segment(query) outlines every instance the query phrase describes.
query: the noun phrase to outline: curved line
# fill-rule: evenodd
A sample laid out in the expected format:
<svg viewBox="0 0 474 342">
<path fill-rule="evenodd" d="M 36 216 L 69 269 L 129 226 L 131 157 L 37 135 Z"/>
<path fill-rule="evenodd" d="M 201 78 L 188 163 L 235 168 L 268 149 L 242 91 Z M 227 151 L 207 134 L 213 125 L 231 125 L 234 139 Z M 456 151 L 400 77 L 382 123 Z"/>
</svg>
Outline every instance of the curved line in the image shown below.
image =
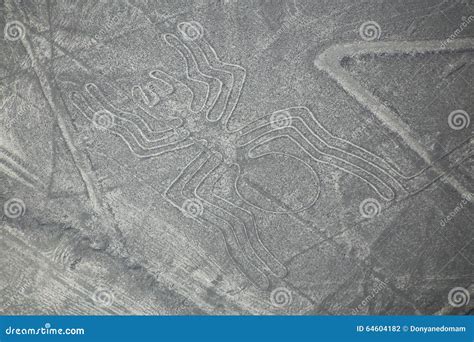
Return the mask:
<svg viewBox="0 0 474 342">
<path fill-rule="evenodd" d="M 393 200 L 395 197 L 395 193 L 388 183 L 382 180 L 376 175 L 371 172 L 364 169 L 357 165 L 343 159 L 323 152 L 319 149 L 304 136 L 299 130 L 299 129 L 291 125 L 285 129 L 292 129 L 297 132 L 298 136 L 302 139 L 315 150 L 322 155 L 326 156 L 330 159 L 335 159 L 347 164 L 370 175 L 376 179 L 387 188 L 388 188 L 393 195 L 390 197 L 386 197 L 381 194 L 379 190 L 375 190 L 384 200 L 389 201 Z M 243 147 L 255 142 L 265 136 L 274 132 L 281 131 L 280 129 L 271 129 L 255 138 L 250 140 L 247 144 L 239 145 Z M 256 158 L 251 156 L 253 150 L 266 143 L 275 139 L 272 138 L 264 141 L 250 148 L 247 154 L 251 159 Z M 323 163 L 329 164 L 351 174 L 356 175 L 350 171 L 331 163 L 325 162 L 319 159 L 312 156 L 312 154 L 308 154 L 315 160 L 319 161 Z M 363 180 L 374 188 L 374 190 L 377 188 L 373 183 L 361 176 L 356 176 Z M 307 153 L 310 153 L 306 149 L 293 138 L 291 138 L 301 149 Z M 271 123 L 263 124 L 262 127 L 271 126 Z M 288 134 L 281 134 L 278 136 L 285 136 L 290 137 Z M 304 123 L 304 124 L 312 133 L 312 130 Z M 301 118 L 296 118 L 299 119 L 301 122 Z M 318 137 L 319 141 L 321 139 Z"/>
<path fill-rule="evenodd" d="M 206 93 L 205 100 L 202 106 L 198 111 L 199 112 L 205 109 L 208 110 L 206 107 L 209 105 L 207 105 L 210 95 L 210 85 L 208 82 L 200 80 L 190 75 L 190 69 L 191 67 L 188 62 L 188 59 L 180 49 L 168 41 L 168 37 L 172 37 L 182 44 L 180 40 L 175 35 L 171 34 L 165 34 L 164 39 L 166 43 L 167 44 L 173 48 L 178 51 L 178 52 L 184 60 L 186 65 L 186 76 L 188 79 L 205 85 L 206 89 Z M 205 78 L 210 78 L 202 73 L 196 65 L 197 73 L 201 75 L 204 75 Z M 194 59 L 194 55 L 192 55 L 193 61 L 196 64 L 197 64 Z M 188 51 L 189 53 L 189 49 L 186 45 L 185 47 Z"/>
<path fill-rule="evenodd" d="M 192 109 L 192 103 L 194 102 L 195 96 L 194 91 L 187 85 L 174 77 L 163 71 L 159 69 L 155 69 L 151 71 L 150 70 L 149 75 L 150 77 L 157 80 L 168 83 L 167 81 L 166 81 L 161 77 L 155 75 L 154 73 L 158 71 L 159 73 L 164 74 L 171 80 L 175 83 L 176 86 L 172 85 L 172 90 L 173 88 L 172 94 L 177 90 L 178 86 L 184 87 L 187 91 L 191 93 L 191 99 L 189 103 L 188 104 L 187 109 L 192 113 L 198 113 L 199 111 L 200 110 L 196 111 Z"/>
<path fill-rule="evenodd" d="M 283 277 L 289 272 L 286 266 L 278 260 L 278 259 L 266 246 L 263 242 L 260 236 L 259 230 L 255 219 L 255 215 L 252 212 L 248 211 L 241 207 L 234 204 L 219 196 L 214 194 L 213 196 L 227 203 L 231 206 L 235 207 L 239 210 L 246 212 L 251 218 L 252 225 L 254 226 L 255 236 L 256 234 L 257 243 L 263 248 L 266 253 L 268 253 L 281 268 L 284 269 L 285 275 L 280 275 L 273 271 L 272 267 L 269 266 L 267 262 L 263 261 L 260 256 L 256 253 L 260 260 L 265 264 L 267 269 L 274 275 L 278 277 Z M 247 230 L 246 233 L 247 237 L 250 241 Z"/>
<path fill-rule="evenodd" d="M 235 186 L 236 192 L 243 201 L 247 204 L 253 207 L 262 211 L 271 213 L 276 214 L 293 214 L 302 212 L 309 209 L 316 203 L 319 198 L 321 190 L 320 179 L 317 174 L 313 167 L 301 159 L 293 155 L 280 152 L 271 152 L 262 154 L 257 157 L 251 159 L 256 159 L 264 157 L 268 155 L 280 155 L 286 157 L 292 158 L 302 163 L 314 173 L 312 174 L 315 184 L 318 183 L 318 189 L 317 193 L 312 201 L 306 206 L 302 208 L 296 210 L 282 211 L 274 211 L 266 209 L 262 207 L 258 207 L 258 206 L 248 201 L 241 193 L 238 189 L 237 184 L 239 180 L 243 175 L 238 176 L 235 182 Z"/>
<path fill-rule="evenodd" d="M 357 159 L 374 167 L 380 171 L 385 174 L 394 181 L 401 186 L 398 180 L 396 179 L 385 170 L 376 164 L 375 164 L 368 160 L 363 159 L 362 157 L 352 153 L 339 148 L 329 143 L 318 134 L 313 131 L 307 124 L 303 118 L 298 115 L 296 117 L 291 115 L 291 118 L 295 118 L 299 120 L 308 130 L 312 134 L 325 145 L 331 149 L 336 150 L 340 152 L 351 156 Z M 319 121 L 315 117 L 313 112 L 308 108 L 304 106 L 296 106 L 294 107 L 290 107 L 277 111 L 288 111 L 294 109 L 302 109 L 310 115 L 313 122 L 318 125 L 319 128 L 322 129 L 324 134 L 328 135 L 330 139 L 337 140 L 350 145 L 373 157 L 390 166 L 384 159 L 363 148 L 344 139 L 336 136 L 331 133 L 321 125 Z M 251 130 L 245 134 L 249 134 L 259 129 L 269 125 L 269 123 L 265 123 Z M 296 127 L 294 127 L 300 134 L 302 132 Z M 263 117 L 264 118 L 273 115 L 273 113 Z M 256 122 L 262 118 L 253 121 Z M 242 145 L 244 146 L 248 144 Z"/>
<path fill-rule="evenodd" d="M 382 181 L 376 176 L 362 169 L 365 172 L 372 175 L 376 179 L 380 180 L 380 182 L 388 188 L 392 194 L 393 194 L 391 198 L 384 196 L 372 182 L 357 174 L 333 163 L 324 161 L 315 157 L 309 152 L 295 139 L 289 135 L 285 134 L 280 135 L 264 141 L 262 144 L 276 139 L 282 137 L 287 137 L 298 145 L 302 151 L 308 155 L 312 160 L 325 164 L 330 165 L 343 171 L 356 177 L 360 179 L 366 183 L 383 199 L 387 201 L 392 201 L 395 197 L 395 193 L 392 188 Z M 340 159 L 343 163 L 347 163 L 350 165 L 355 166 L 356 169 L 360 169 L 360 168 L 352 164 Z M 250 150 L 249 153 L 250 154 L 253 149 L 258 147 L 262 145 L 257 145 Z M 256 157 L 248 156 L 252 159 Z M 319 151 L 318 149 L 315 150 Z"/>
<path fill-rule="evenodd" d="M 219 220 L 226 222 L 231 228 L 231 230 L 237 245 L 239 248 L 242 255 L 253 268 L 268 282 L 268 278 L 265 273 L 260 270 L 258 266 L 253 263 L 251 257 L 245 253 L 245 249 L 237 235 L 236 230 L 233 224 L 226 219 L 215 214 L 211 212 L 207 213 L 213 216 Z M 197 193 L 197 189 L 200 188 L 209 175 L 216 171 L 216 169 L 221 165 L 221 161 L 220 163 L 216 165 L 204 176 L 193 190 L 194 195 L 209 206 L 215 208 L 222 211 L 231 217 L 235 218 L 238 221 L 242 221 L 231 213 L 224 209 L 208 201 Z M 262 260 L 253 247 L 250 242 L 246 225 L 242 222 L 244 228 L 245 238 L 247 239 L 248 245 L 252 251 L 253 256 L 258 258 L 262 265 L 268 268 L 268 265 Z M 241 270 L 246 277 L 256 286 L 259 288 L 265 287 L 266 289 L 269 285 L 263 286 L 256 283 L 248 275 L 245 271 Z M 209 157 L 205 163 L 211 159 L 213 157 Z"/>
</svg>

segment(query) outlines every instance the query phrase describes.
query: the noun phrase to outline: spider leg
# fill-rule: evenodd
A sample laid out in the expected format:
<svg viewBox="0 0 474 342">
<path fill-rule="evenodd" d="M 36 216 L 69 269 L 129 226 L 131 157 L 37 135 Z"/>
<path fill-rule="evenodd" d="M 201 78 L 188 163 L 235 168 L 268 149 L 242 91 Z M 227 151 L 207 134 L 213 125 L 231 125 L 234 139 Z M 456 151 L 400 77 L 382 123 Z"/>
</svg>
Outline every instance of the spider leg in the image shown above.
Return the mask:
<svg viewBox="0 0 474 342">
<path fill-rule="evenodd" d="M 260 237 L 255 218 L 253 213 L 242 206 L 237 204 L 235 200 L 229 200 L 213 193 L 213 186 L 222 178 L 224 173 L 229 171 L 227 166 L 221 165 L 209 176 L 208 181 L 209 186 L 205 187 L 205 183 L 196 189 L 199 196 L 205 198 L 216 206 L 218 206 L 221 210 L 228 218 L 228 220 L 234 222 L 235 226 L 239 227 L 242 244 L 247 247 L 247 254 L 260 261 L 261 264 L 274 275 L 282 279 L 288 272 L 287 268 L 281 263 L 277 259 L 268 249 L 264 244 Z M 233 175 L 233 182 L 232 187 L 233 197 L 237 199 L 236 183 L 237 179 L 237 175 Z"/>
<path fill-rule="evenodd" d="M 209 116 L 209 120 L 214 121 L 223 120 L 226 130 L 228 130 L 227 125 L 228 122 L 233 113 L 240 98 L 246 77 L 246 70 L 241 66 L 235 64 L 227 63 L 221 61 L 212 45 L 203 38 L 192 42 L 191 44 L 196 45 L 209 64 L 211 69 L 217 72 L 216 77 L 220 77 L 224 85 L 224 90 L 225 96 L 221 99 L 224 103 L 224 108 L 219 113 L 219 108 L 214 110 L 218 112 L 216 115 L 211 112 Z M 230 81 L 224 80 L 229 78 L 230 75 Z"/>
<path fill-rule="evenodd" d="M 333 135 L 324 128 L 315 118 L 313 113 L 306 107 L 294 107 L 288 109 L 291 114 L 293 124 L 298 127 L 300 132 L 309 129 L 324 141 L 328 146 L 332 154 L 345 159 L 369 171 L 380 178 L 395 188 L 399 188 L 405 191 L 409 194 L 414 194 L 424 189 L 446 175 L 451 170 L 473 155 L 474 152 L 473 137 L 468 138 L 454 149 L 417 172 L 410 175 L 407 175 L 399 171 L 397 167 L 384 159 L 351 142 Z M 295 117 L 300 121 L 294 121 Z M 444 170 L 441 174 L 438 170 Z"/>
<path fill-rule="evenodd" d="M 164 39 L 167 44 L 177 50 L 186 63 L 186 83 L 193 83 L 206 86 L 206 94 L 204 103 L 198 111 L 204 112 L 207 120 L 211 122 L 217 122 L 222 120 L 226 132 L 232 132 L 228 127 L 228 122 L 236 107 L 240 97 L 246 77 L 246 69 L 236 64 L 225 63 L 220 60 L 211 44 L 202 37 L 190 40 L 178 38 L 175 34 L 165 34 Z"/>
<path fill-rule="evenodd" d="M 251 246 L 246 238 L 246 234 L 244 230 L 245 226 L 239 225 L 235 217 L 230 213 L 208 200 L 207 195 L 203 196 L 202 192 L 202 188 L 207 186 L 208 182 L 213 180 L 213 175 L 222 164 L 222 160 L 218 156 L 209 154 L 208 152 L 201 152 L 172 183 L 165 193 L 165 198 L 173 205 L 182 211 L 184 215 L 189 216 L 205 226 L 210 226 L 220 231 L 223 236 L 227 253 L 230 258 L 238 269 L 243 274 L 255 285 L 260 288 L 265 289 L 269 287 L 269 281 L 267 277 L 255 263 L 259 262 Z M 188 209 L 192 204 L 199 208 L 198 214 L 191 214 L 187 213 Z"/>
<path fill-rule="evenodd" d="M 267 144 L 280 137 L 287 137 L 297 144 L 304 153 L 314 161 L 331 165 L 343 171 L 353 175 L 364 181 L 378 193 L 384 200 L 392 200 L 396 197 L 393 187 L 397 185 L 395 180 L 382 168 L 375 164 L 368 162 L 363 158 L 354 154 L 349 151 L 333 145 L 331 141 L 332 137 L 312 116 L 308 118 L 308 112 L 301 111 L 301 107 L 294 107 L 285 110 L 279 111 L 256 120 L 242 129 L 238 145 L 246 150 L 250 158 L 257 157 L 254 152 L 260 145 Z"/>
<path fill-rule="evenodd" d="M 81 92 L 72 92 L 70 95 L 73 106 L 88 120 L 92 123 L 96 125 L 96 115 L 102 111 L 107 117 L 111 124 L 102 128 L 105 130 L 121 138 L 127 145 L 134 154 L 141 158 L 154 157 L 166 153 L 191 146 L 193 143 L 187 139 L 189 133 L 185 131 L 179 131 L 175 130 L 168 132 L 153 132 L 145 123 L 141 118 L 129 113 L 117 109 L 107 102 L 107 106 L 103 106 L 103 102 L 98 101 L 88 90 Z M 89 85 L 89 90 L 94 87 Z M 141 129 L 147 129 L 146 133 Z"/>
<path fill-rule="evenodd" d="M 203 38 L 195 40 L 189 41 L 183 41 L 182 43 L 193 56 L 202 74 L 218 81 L 220 87 L 218 92 L 212 105 L 207 112 L 206 117 L 208 121 L 215 122 L 224 119 L 225 124 L 233 112 L 240 97 L 246 73 L 245 69 L 237 65 L 225 63 L 219 60 L 215 51 L 211 45 Z"/>
<path fill-rule="evenodd" d="M 92 105 L 97 104 L 97 107 L 108 111 L 113 114 L 116 118 L 130 126 L 132 126 L 138 130 L 145 140 L 152 142 L 156 139 L 160 140 L 165 134 L 174 131 L 170 127 L 164 130 L 156 131 L 152 130 L 149 124 L 139 115 L 121 109 L 113 105 L 107 98 L 98 86 L 94 83 L 87 83 L 84 88 L 84 93 L 87 97 Z"/>
<path fill-rule="evenodd" d="M 209 64 L 201 57 L 198 59 L 191 49 L 186 45 L 176 36 L 172 34 L 165 34 L 164 39 L 167 44 L 176 49 L 185 61 L 187 78 L 192 81 L 200 83 L 206 87 L 206 91 L 205 102 L 200 111 L 204 112 L 207 118 L 209 118 L 209 114 L 211 110 L 215 105 L 222 91 L 222 80 L 204 73 L 200 70 L 202 68 L 209 72 Z"/>
</svg>

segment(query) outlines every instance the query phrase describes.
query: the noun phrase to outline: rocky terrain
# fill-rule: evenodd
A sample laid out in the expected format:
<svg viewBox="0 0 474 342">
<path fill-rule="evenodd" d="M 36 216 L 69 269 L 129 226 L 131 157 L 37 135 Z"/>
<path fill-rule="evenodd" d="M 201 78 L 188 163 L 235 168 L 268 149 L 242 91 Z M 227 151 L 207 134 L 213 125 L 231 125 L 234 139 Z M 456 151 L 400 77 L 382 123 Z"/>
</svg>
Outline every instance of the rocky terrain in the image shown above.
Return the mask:
<svg viewBox="0 0 474 342">
<path fill-rule="evenodd" d="M 425 0 L 405 1 L 296 0 L 288 1 L 90 1 L 4 1 L 0 2 L 0 25 L 3 35 L 0 45 L 0 306 L 1 314 L 148 315 L 201 314 L 377 315 L 402 314 L 471 314 L 474 307 L 474 210 L 474 100 L 474 3 L 470 1 Z"/>
</svg>

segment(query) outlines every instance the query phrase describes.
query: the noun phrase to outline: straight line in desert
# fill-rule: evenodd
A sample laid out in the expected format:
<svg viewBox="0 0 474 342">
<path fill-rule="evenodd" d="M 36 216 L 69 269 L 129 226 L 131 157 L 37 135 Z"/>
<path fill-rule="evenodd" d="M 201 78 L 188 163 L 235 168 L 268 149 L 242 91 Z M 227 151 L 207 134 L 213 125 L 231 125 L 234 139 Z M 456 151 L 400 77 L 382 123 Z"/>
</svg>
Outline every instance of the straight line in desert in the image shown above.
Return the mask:
<svg viewBox="0 0 474 342">
<path fill-rule="evenodd" d="M 474 51 L 474 39 L 470 38 L 451 40 L 448 45 L 445 40 L 370 42 L 361 42 L 333 45 L 318 56 L 314 63 L 318 69 L 327 73 L 350 95 L 355 98 L 358 102 L 369 110 L 389 129 L 400 136 L 407 146 L 420 156 L 428 165 L 432 165 L 431 155 L 426 149 L 416 138 L 409 126 L 392 110 L 377 97 L 359 83 L 341 64 L 343 59 L 366 55 L 405 55 L 410 56 L 441 53 L 457 53 Z M 445 181 L 461 194 L 470 192 L 454 178 L 450 177 Z M 433 166 L 433 170 L 439 175 L 443 175 L 448 172 L 437 166 Z"/>
</svg>

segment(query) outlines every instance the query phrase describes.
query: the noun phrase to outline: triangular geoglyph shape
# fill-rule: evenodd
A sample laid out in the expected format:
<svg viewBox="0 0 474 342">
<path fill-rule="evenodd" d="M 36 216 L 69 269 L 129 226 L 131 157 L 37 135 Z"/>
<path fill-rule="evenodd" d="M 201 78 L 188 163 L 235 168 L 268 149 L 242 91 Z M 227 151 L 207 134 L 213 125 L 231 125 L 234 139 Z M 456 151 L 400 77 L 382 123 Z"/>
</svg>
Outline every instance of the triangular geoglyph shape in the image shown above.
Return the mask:
<svg viewBox="0 0 474 342">
<path fill-rule="evenodd" d="M 408 125 L 388 106 L 379 98 L 366 88 L 343 67 L 342 63 L 345 58 L 352 58 L 367 55 L 421 55 L 434 53 L 449 52 L 456 53 L 474 51 L 474 39 L 470 38 L 452 40 L 449 45 L 443 40 L 409 41 L 390 41 L 368 42 L 364 41 L 352 43 L 334 45 L 328 48 L 315 59 L 315 66 L 320 70 L 325 72 L 341 86 L 347 93 L 353 97 L 363 106 L 373 113 L 384 126 L 401 137 L 405 144 L 429 165 L 433 164 L 430 154 L 419 142 Z M 453 178 L 448 178 L 447 182 L 461 194 L 468 192 L 463 185 Z M 439 169 L 434 166 L 433 170 L 440 174 L 445 174 L 447 170 Z"/>
</svg>

